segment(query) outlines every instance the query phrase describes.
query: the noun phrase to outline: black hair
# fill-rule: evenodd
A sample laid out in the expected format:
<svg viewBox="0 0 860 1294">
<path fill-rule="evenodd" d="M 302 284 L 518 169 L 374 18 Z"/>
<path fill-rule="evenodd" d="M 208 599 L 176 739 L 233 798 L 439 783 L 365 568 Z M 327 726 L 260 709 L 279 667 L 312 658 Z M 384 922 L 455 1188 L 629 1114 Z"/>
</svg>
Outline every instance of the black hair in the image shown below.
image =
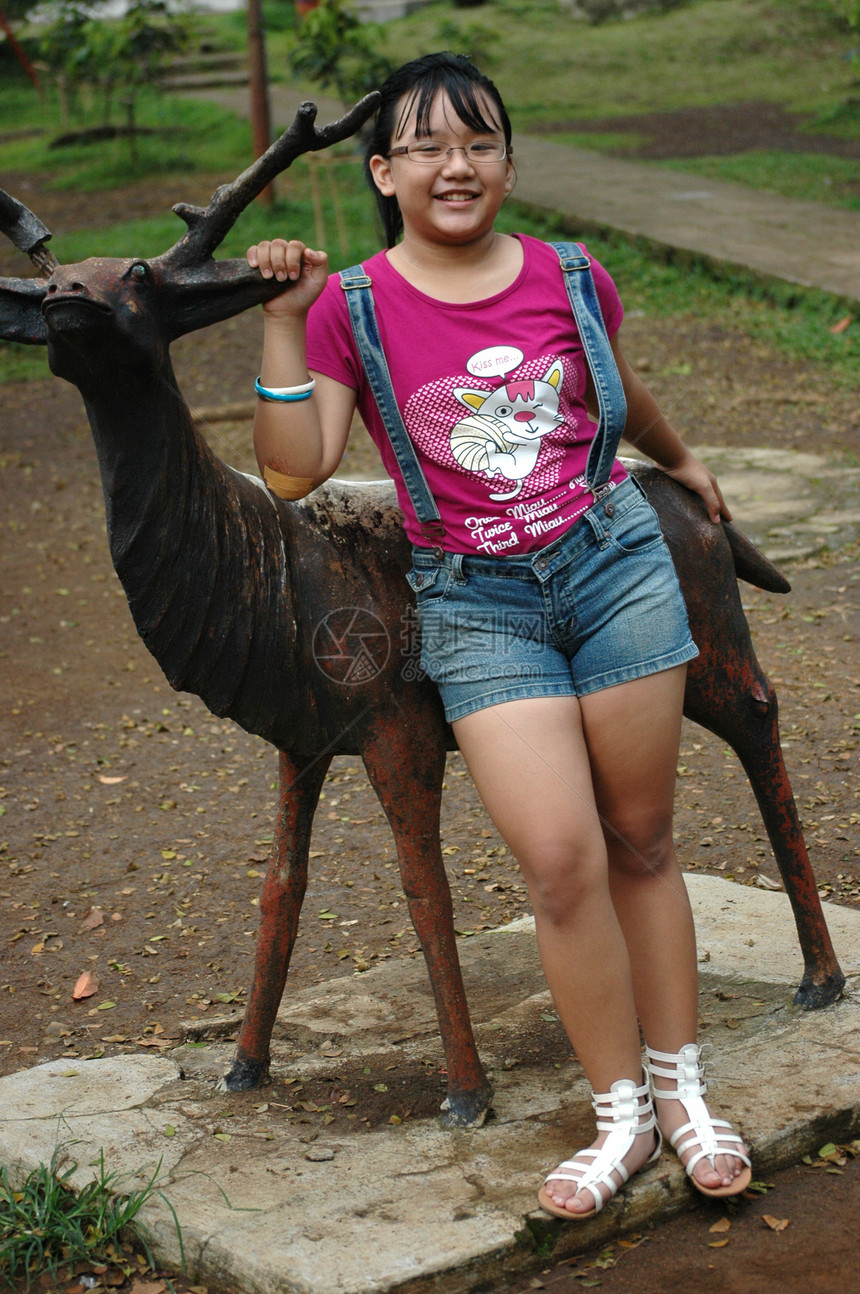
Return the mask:
<svg viewBox="0 0 860 1294">
<path fill-rule="evenodd" d="M 369 164 L 373 155 L 388 155 L 392 140 L 401 127 L 403 114 L 397 115 L 398 104 L 407 95 L 406 113 L 415 112 L 418 134 L 427 132 L 431 110 L 438 94 L 445 92 L 458 118 L 475 132 L 502 130 L 508 150 L 511 145 L 511 124 L 497 87 L 467 57 L 445 51 L 424 56 L 409 62 L 392 72 L 380 89 L 381 101 L 365 148 L 365 175 L 376 198 L 388 247 L 393 247 L 403 228 L 402 216 L 396 197 L 383 195 L 375 185 Z M 498 120 L 487 114 L 486 99 L 495 107 Z"/>
</svg>

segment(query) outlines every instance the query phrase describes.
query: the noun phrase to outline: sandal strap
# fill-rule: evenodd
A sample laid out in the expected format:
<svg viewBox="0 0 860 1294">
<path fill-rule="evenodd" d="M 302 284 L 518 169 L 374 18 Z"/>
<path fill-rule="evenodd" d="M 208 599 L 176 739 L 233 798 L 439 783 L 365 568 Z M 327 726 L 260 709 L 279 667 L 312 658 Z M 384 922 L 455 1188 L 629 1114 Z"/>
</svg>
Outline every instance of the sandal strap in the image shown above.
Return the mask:
<svg viewBox="0 0 860 1294">
<path fill-rule="evenodd" d="M 699 1045 L 692 1043 L 684 1045 L 678 1053 L 664 1053 L 646 1046 L 646 1069 L 651 1076 L 674 1081 L 674 1086 L 666 1089 L 654 1086 L 652 1092 L 656 1100 L 677 1100 L 682 1104 L 689 1121 L 677 1129 L 669 1139 L 671 1145 L 681 1159 L 688 1151 L 696 1150 L 684 1164 L 685 1171 L 692 1179 L 695 1166 L 706 1158 L 714 1169 L 717 1155 L 727 1155 L 737 1158 L 751 1168 L 751 1161 L 744 1148 L 744 1142 L 728 1121 L 711 1116 L 703 1099 L 707 1091 Z"/>
<path fill-rule="evenodd" d="M 677 1053 L 665 1053 L 646 1046 L 646 1065 L 649 1075 L 674 1081 L 674 1089 L 653 1088 L 653 1096 L 658 1099 L 680 1099 L 705 1096 L 708 1084 L 704 1081 L 704 1070 L 701 1060 L 701 1050 L 697 1044 L 687 1044 Z"/>
<path fill-rule="evenodd" d="M 651 1164 L 659 1157 L 662 1141 L 653 1108 L 648 1081 L 638 1086 L 632 1079 L 616 1080 L 609 1093 L 592 1093 L 592 1104 L 597 1116 L 597 1130 L 609 1134 L 602 1147 L 580 1150 L 572 1159 L 562 1162 L 557 1169 L 546 1177 L 545 1181 L 564 1180 L 576 1183 L 577 1191 L 588 1190 L 594 1201 L 594 1213 L 599 1212 L 607 1201 L 629 1180 L 630 1172 L 622 1162 L 637 1136 L 656 1130 L 656 1147 L 645 1164 Z M 601 1187 L 607 1192 L 605 1197 Z"/>
<path fill-rule="evenodd" d="M 706 1157 L 715 1169 L 714 1161 L 717 1155 L 726 1154 L 740 1159 L 750 1167 L 751 1161 L 743 1149 L 744 1145 L 742 1138 L 734 1132 L 731 1124 L 724 1120 L 715 1119 L 710 1121 L 710 1126 L 703 1125 L 700 1121 L 690 1122 L 679 1128 L 670 1138 L 670 1144 L 680 1158 L 689 1150 L 697 1147 L 697 1152 L 684 1165 L 689 1175 L 697 1163 Z"/>
<path fill-rule="evenodd" d="M 625 1126 L 635 1135 L 651 1130 L 656 1124 L 648 1080 L 638 1086 L 631 1080 L 624 1079 L 616 1082 L 609 1093 L 592 1093 L 592 1105 L 597 1119 L 596 1126 L 598 1131 L 612 1133 Z M 647 1118 L 641 1123 L 640 1119 L 647 1114 Z"/>
</svg>

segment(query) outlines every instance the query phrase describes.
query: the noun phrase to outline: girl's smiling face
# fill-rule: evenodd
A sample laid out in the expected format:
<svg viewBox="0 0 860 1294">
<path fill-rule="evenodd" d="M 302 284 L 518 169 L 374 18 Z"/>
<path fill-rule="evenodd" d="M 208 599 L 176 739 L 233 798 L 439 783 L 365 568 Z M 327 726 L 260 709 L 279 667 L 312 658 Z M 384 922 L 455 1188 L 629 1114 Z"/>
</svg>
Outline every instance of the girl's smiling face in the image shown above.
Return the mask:
<svg viewBox="0 0 860 1294">
<path fill-rule="evenodd" d="M 440 91 L 419 124 L 414 95 L 405 95 L 398 106 L 398 124 L 391 141 L 391 150 L 430 138 L 452 148 L 451 155 L 434 163 L 416 162 L 404 154 L 375 155 L 369 163 L 373 180 L 382 194 L 396 198 L 403 217 L 404 239 L 443 245 L 462 245 L 477 241 L 492 230 L 496 214 L 513 185 L 514 172 L 510 151 L 502 161 L 470 161 L 464 149 L 478 141 L 506 142 L 501 127 L 496 124 L 491 101 L 481 93 L 479 97 L 487 129 L 465 123 L 456 114 L 447 93 Z"/>
</svg>

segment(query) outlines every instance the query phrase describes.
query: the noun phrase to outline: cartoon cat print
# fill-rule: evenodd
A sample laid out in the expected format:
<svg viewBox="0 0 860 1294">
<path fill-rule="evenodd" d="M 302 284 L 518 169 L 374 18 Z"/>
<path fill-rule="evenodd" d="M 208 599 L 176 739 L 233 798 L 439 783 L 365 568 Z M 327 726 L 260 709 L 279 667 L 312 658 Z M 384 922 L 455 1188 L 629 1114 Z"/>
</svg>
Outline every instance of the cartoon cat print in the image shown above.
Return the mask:
<svg viewBox="0 0 860 1294">
<path fill-rule="evenodd" d="M 456 460 L 468 470 L 484 472 L 487 477 L 500 476 L 516 483 L 511 491 L 489 494 L 493 501 L 503 501 L 516 497 L 536 464 L 543 438 L 565 421 L 559 410 L 559 397 L 563 376 L 561 360 L 555 360 L 541 379 L 510 380 L 492 391 L 458 387 L 454 392 L 457 399 L 473 412 L 454 426 L 451 435 L 451 450 Z"/>
</svg>

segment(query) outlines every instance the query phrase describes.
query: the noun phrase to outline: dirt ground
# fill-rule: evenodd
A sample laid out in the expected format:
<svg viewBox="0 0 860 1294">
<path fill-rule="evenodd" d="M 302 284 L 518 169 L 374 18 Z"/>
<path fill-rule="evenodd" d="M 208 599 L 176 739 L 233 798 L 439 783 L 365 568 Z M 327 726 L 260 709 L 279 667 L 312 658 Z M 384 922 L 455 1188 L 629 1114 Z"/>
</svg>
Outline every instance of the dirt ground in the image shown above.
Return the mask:
<svg viewBox="0 0 860 1294">
<path fill-rule="evenodd" d="M 627 147 L 619 150 L 617 155 L 652 160 L 730 155 L 750 151 L 777 149 L 787 152 L 815 153 L 848 158 L 860 158 L 860 142 L 807 129 L 812 124 L 809 115 L 787 111 L 783 105 L 764 101 L 750 101 L 738 104 L 698 106 L 654 113 L 558 121 L 530 128 L 535 133 L 553 134 L 564 131 L 596 134 L 630 132 L 633 137 Z"/>
<path fill-rule="evenodd" d="M 77 392 L 55 379 L 0 388 L 0 686 L 4 700 L 0 794 L 0 1074 L 60 1056 L 85 1057 L 177 1045 L 187 1021 L 241 1014 L 250 982 L 260 886 L 272 833 L 276 767 L 273 750 L 206 711 L 198 699 L 173 692 L 139 640 L 108 557 L 102 497 L 90 435 Z M 860 579 L 855 548 L 820 555 L 788 571 L 794 590 L 786 597 L 743 589 L 759 658 L 778 688 L 786 757 L 821 892 L 837 904 L 860 904 L 860 784 L 857 761 L 860 701 Z M 801 1166 L 776 1176 L 767 1195 L 740 1202 L 725 1233 L 709 1230 L 727 1211 L 702 1208 L 628 1244 L 493 1289 L 567 1291 L 599 1284 L 606 1292 L 698 1288 L 726 1291 L 852 1289 L 859 1166 L 850 1158 L 842 1165 Z M 626 322 L 627 351 L 664 403 L 688 388 L 672 415 L 691 445 L 764 445 L 856 456 L 860 451 L 860 421 L 854 395 L 830 390 L 826 373 L 792 363 L 701 318 L 661 322 L 637 317 Z M 358 762 L 339 757 L 332 767 L 313 832 L 311 880 L 289 980 L 296 987 L 362 971 L 382 959 L 416 957 L 387 823 Z M 771 888 L 780 881 L 749 787 L 736 758 L 708 733 L 686 724 L 679 766 L 677 840 L 685 867 Z M 443 842 L 460 932 L 479 931 L 524 914 L 528 900 L 515 865 L 484 814 L 459 757 L 450 757 L 443 814 Z M 190 403 L 206 409 L 247 398 L 258 358 L 260 320 L 250 314 L 179 342 L 174 351 L 180 384 Z M 342 1116 L 374 1124 L 431 1114 L 439 1097 L 417 1078 L 395 1098 L 358 1086 Z M 92 208 L 7 181 L 57 232 L 92 218 Z M 238 466 L 252 467 L 248 423 L 212 421 L 207 433 L 218 453 Z M 208 196 L 212 186 L 195 180 L 195 193 L 155 185 L 117 198 L 141 213 Z M 376 475 L 375 452 L 359 435 L 342 474 Z M 85 973 L 92 993 L 73 1001 L 73 990 Z M 27 272 L 5 254 L 0 273 Z M 762 1221 L 763 1214 L 790 1222 L 778 1231 Z"/>
</svg>

